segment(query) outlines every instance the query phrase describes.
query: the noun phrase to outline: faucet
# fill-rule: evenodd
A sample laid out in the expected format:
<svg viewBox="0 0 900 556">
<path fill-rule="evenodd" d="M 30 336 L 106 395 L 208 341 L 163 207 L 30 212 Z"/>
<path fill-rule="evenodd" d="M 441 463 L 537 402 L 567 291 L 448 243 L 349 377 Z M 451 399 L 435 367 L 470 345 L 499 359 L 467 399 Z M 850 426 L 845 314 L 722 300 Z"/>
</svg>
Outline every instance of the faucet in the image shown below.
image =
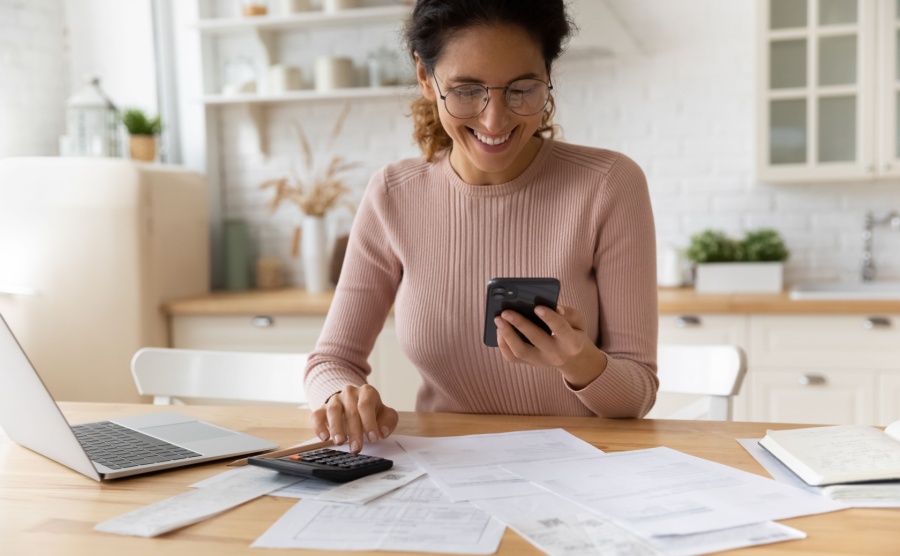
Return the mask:
<svg viewBox="0 0 900 556">
<path fill-rule="evenodd" d="M 893 231 L 900 232 L 900 213 L 893 211 L 881 218 L 876 219 L 872 211 L 866 211 L 864 219 L 864 229 L 862 234 L 863 244 L 861 277 L 864 282 L 872 281 L 875 279 L 876 269 L 873 258 L 873 233 L 875 228 L 879 226 L 889 225 Z"/>
</svg>

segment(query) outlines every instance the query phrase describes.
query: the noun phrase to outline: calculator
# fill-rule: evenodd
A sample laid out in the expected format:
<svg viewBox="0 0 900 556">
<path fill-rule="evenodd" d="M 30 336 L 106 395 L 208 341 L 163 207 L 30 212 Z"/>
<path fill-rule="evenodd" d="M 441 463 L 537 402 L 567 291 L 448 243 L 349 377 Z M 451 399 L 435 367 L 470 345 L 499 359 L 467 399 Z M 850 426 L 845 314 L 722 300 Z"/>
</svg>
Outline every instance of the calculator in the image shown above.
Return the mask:
<svg viewBox="0 0 900 556">
<path fill-rule="evenodd" d="M 348 482 L 371 474 L 390 469 L 393 465 L 393 460 L 361 454 L 355 454 L 327 448 L 322 448 L 306 452 L 275 458 L 268 458 L 264 456 L 251 457 L 247 460 L 249 464 L 276 470 L 282 473 L 309 477 L 313 477 L 340 483 Z"/>
</svg>

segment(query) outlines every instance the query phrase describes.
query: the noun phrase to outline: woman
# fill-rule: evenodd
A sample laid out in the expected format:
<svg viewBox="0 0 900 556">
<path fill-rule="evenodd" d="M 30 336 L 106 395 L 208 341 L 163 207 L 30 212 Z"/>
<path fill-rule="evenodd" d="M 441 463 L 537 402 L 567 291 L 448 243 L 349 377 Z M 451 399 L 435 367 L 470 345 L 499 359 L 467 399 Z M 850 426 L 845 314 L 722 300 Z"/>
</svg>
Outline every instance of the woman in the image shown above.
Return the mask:
<svg viewBox="0 0 900 556">
<path fill-rule="evenodd" d="M 645 178 L 635 163 L 620 153 L 553 142 L 551 65 L 559 57 L 570 31 L 563 0 L 418 0 L 405 32 L 423 97 L 413 104 L 415 136 L 425 156 L 388 165 L 371 178 L 355 221 L 339 285 L 316 349 L 310 356 L 305 379 L 317 435 L 358 452 L 364 443 L 388 437 L 398 424 L 398 412 L 383 404 L 376 389 L 366 384 L 367 358 L 392 305 L 399 342 L 424 379 L 415 405 L 419 411 L 621 417 L 642 417 L 655 402 L 657 322 L 654 225 Z M 482 345 L 486 283 L 494 277 L 555 277 L 563 284 L 557 311 L 542 306 L 537 311 L 552 335 L 510 310 L 496 319 L 499 349 Z"/>
</svg>

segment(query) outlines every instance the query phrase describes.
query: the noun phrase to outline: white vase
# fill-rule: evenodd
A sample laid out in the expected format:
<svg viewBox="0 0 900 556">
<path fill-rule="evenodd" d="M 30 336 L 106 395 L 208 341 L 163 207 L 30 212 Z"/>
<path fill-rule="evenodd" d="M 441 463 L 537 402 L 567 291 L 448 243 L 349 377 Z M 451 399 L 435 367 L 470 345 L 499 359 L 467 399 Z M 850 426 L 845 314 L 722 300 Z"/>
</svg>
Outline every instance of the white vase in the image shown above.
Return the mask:
<svg viewBox="0 0 900 556">
<path fill-rule="evenodd" d="M 321 293 L 329 289 L 329 283 L 328 279 L 329 271 L 327 232 L 325 218 L 313 216 L 304 216 L 301 225 L 301 240 L 300 251 L 305 290 L 309 293 L 316 294 Z"/>
</svg>

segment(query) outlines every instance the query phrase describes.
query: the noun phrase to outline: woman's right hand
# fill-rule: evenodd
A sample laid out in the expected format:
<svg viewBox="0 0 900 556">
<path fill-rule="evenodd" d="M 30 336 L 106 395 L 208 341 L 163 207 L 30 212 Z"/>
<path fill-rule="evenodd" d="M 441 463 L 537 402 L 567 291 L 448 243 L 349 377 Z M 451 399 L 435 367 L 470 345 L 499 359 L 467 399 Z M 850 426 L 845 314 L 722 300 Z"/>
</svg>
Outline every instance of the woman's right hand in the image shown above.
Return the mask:
<svg viewBox="0 0 900 556">
<path fill-rule="evenodd" d="M 348 386 L 338 393 L 332 395 L 326 403 L 312 413 L 312 422 L 316 435 L 322 440 L 333 439 L 335 445 L 341 445 L 349 441 L 351 452 L 358 453 L 365 442 L 374 443 L 389 436 L 397 426 L 399 419 L 397 411 L 383 404 L 379 392 L 372 386 L 367 384 L 362 386 Z"/>
</svg>

